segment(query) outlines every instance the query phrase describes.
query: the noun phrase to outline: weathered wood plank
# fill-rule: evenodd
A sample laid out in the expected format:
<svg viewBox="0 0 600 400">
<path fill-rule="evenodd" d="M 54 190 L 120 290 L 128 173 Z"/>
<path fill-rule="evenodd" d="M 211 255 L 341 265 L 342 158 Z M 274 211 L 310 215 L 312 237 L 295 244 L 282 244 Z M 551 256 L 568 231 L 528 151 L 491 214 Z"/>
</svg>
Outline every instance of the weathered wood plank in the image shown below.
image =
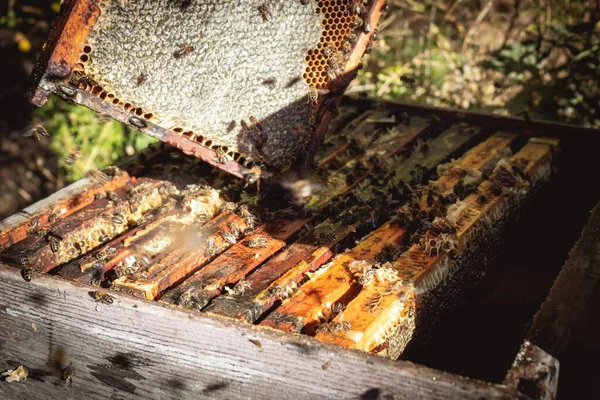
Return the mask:
<svg viewBox="0 0 600 400">
<path fill-rule="evenodd" d="M 0 251 L 26 238 L 28 230 L 32 221 L 38 220 L 40 228 L 50 225 L 48 219 L 51 214 L 55 214 L 59 219 L 67 216 L 89 205 L 94 201 L 96 194 L 107 191 L 113 191 L 125 185 L 130 179 L 129 175 L 125 172 L 119 171 L 117 174 L 104 184 L 99 184 L 95 179 L 85 178 L 66 187 L 46 198 L 24 209 L 22 213 L 18 213 L 11 216 L 0 222 Z"/>
<path fill-rule="evenodd" d="M 226 285 L 237 283 L 269 257 L 285 246 L 287 240 L 307 223 L 309 219 L 299 219 L 294 221 L 280 220 L 274 221 L 261 227 L 238 243 L 234 244 L 231 248 L 194 274 L 172 292 L 171 296 L 177 300 L 183 296 L 191 296 L 193 300 L 193 306 L 198 309 L 202 309 L 214 298 L 220 295 Z M 265 244 L 252 247 L 251 244 L 263 239 Z M 242 293 L 247 289 L 241 287 L 237 289 Z"/>
<path fill-rule="evenodd" d="M 116 278 L 124 274 L 130 275 L 136 272 L 151 259 L 168 252 L 186 242 L 188 237 L 192 236 L 200 230 L 204 224 L 216 216 L 222 203 L 219 192 L 214 189 L 203 188 L 199 190 L 193 187 L 182 191 L 177 194 L 178 201 L 171 199 L 146 218 L 144 223 L 128 231 L 114 240 L 88 254 L 82 258 L 58 268 L 54 273 L 67 279 L 74 279 L 86 284 L 104 277 L 107 272 L 116 268 L 112 277 Z"/>
<path fill-rule="evenodd" d="M 288 300 L 265 318 L 260 324 L 282 330 L 298 332 L 304 328 L 312 332 L 320 322 L 324 315 L 330 314 L 333 304 L 346 296 L 352 297 L 359 289 L 359 285 L 348 268 L 349 264 L 354 261 L 369 260 L 375 257 L 385 246 L 402 240 L 404 232 L 387 223 L 372 234 L 368 236 L 349 252 L 336 256 L 332 263 L 323 267 Z"/>
<path fill-rule="evenodd" d="M 550 400 L 556 399 L 558 386 L 559 370 L 559 364 L 558 360 L 537 346 L 525 339 L 515 359 L 504 380 L 504 384 L 514 390 L 531 399 Z"/>
<path fill-rule="evenodd" d="M 70 261 L 121 234 L 128 229 L 129 224 L 133 224 L 140 220 L 145 212 L 160 206 L 166 197 L 159 189 L 163 182 L 146 178 L 142 178 L 113 192 L 121 200 L 114 203 L 106 199 L 100 199 L 74 213 L 69 219 L 63 219 L 54 224 L 49 234 L 51 238 L 45 235 L 30 235 L 24 240 L 13 246 L 2 255 L 7 259 L 11 259 L 18 264 L 18 260 L 25 259 L 35 269 L 46 272 L 63 263 Z M 137 190 L 145 192 L 136 208 L 130 207 L 126 200 L 129 193 Z M 55 248 L 50 238 L 55 240 Z"/>
<path fill-rule="evenodd" d="M 22 281 L 18 269 L 0 265 L 0 329 L 2 340 L 0 348 L 0 370 L 22 364 L 31 369 L 28 381 L 0 385 L 3 398 L 32 400 L 64 397 L 74 393 L 78 398 L 103 399 L 110 397 L 146 399 L 216 397 L 234 399 L 251 397 L 264 398 L 295 399 L 300 392 L 302 398 L 372 398 L 419 399 L 432 398 L 443 399 L 514 398 L 517 394 L 504 387 L 465 378 L 406 362 L 393 362 L 383 358 L 320 343 L 310 337 L 291 335 L 199 313 L 190 313 L 117 294 L 111 306 L 92 302 L 86 288 L 51 276 L 35 274 L 33 281 L 29 283 Z M 66 351 L 76 373 L 72 388 L 54 384 L 56 379 L 46 367 L 49 352 L 59 347 Z"/>
<path fill-rule="evenodd" d="M 221 233 L 230 231 L 230 225 L 235 224 L 242 233 L 248 227 L 243 219 L 232 212 L 228 211 L 221 214 L 196 231 L 189 232 L 189 236 L 170 252 L 163 254 L 153 261 L 151 265 L 138 271 L 130 276 L 123 276 L 112 282 L 112 288 L 126 292 L 131 295 L 151 300 L 156 298 L 164 291 L 171 287 L 203 266 L 217 255 L 231 247 L 232 243 L 226 240 Z"/>
<path fill-rule="evenodd" d="M 546 300 L 535 315 L 532 325 L 527 334 L 527 339 L 556 358 L 560 358 L 568 348 L 576 333 L 588 311 L 589 301 L 597 289 L 600 278 L 600 202 L 593 209 L 586 226 L 582 232 L 581 236 L 569 254 L 569 257 L 555 281 Z"/>
</svg>

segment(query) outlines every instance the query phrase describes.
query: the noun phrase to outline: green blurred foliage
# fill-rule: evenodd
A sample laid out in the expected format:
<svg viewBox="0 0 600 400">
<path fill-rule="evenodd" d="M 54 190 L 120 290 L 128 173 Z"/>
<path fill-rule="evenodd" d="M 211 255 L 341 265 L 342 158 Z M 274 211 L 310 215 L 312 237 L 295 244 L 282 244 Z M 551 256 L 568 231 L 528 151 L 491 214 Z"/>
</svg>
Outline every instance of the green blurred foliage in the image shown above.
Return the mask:
<svg viewBox="0 0 600 400">
<path fill-rule="evenodd" d="M 46 128 L 50 134 L 51 140 L 50 148 L 57 154 L 60 167 L 64 170 L 66 179 L 72 181 L 82 178 L 88 171 L 101 168 L 114 163 L 126 154 L 131 154 L 144 148 L 157 140 L 152 137 L 136 131 L 114 120 L 103 121 L 99 114 L 87 108 L 64 101 L 53 95 L 45 106 L 35 111 L 34 120 L 40 121 Z M 78 158 L 71 164 L 67 163 L 67 157 L 76 149 L 80 149 Z"/>
<path fill-rule="evenodd" d="M 400 0 L 389 3 L 393 6 L 382 23 L 381 39 L 372 52 L 360 81 L 360 89 L 372 96 L 433 105 L 475 109 L 514 115 L 528 115 L 535 118 L 565 122 L 600 128 L 599 110 L 600 106 L 599 68 L 600 62 L 600 5 L 598 0 L 571 1 L 555 0 L 488 0 L 484 1 L 464 0 Z M 408 85 L 401 80 L 404 75 L 416 80 L 414 85 Z"/>
</svg>

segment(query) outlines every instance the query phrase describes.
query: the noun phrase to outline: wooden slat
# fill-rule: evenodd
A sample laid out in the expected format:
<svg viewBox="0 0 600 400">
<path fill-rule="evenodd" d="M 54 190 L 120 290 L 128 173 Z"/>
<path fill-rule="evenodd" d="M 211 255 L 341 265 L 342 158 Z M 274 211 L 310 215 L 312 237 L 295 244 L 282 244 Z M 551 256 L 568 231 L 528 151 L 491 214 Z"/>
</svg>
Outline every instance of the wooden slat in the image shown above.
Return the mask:
<svg viewBox="0 0 600 400">
<path fill-rule="evenodd" d="M 189 293 L 193 295 L 195 307 L 199 309 L 203 308 L 214 298 L 220 295 L 226 285 L 238 282 L 272 255 L 285 246 L 287 240 L 305 225 L 308 219 L 300 219 L 295 221 L 278 220 L 263 226 L 250 235 L 234 245 L 227 251 L 218 257 L 211 263 L 198 271 L 173 292 L 173 296 Z M 260 238 L 265 239 L 265 247 L 255 248 L 248 247 L 249 243 Z"/>
<path fill-rule="evenodd" d="M 222 296 L 214 300 L 206 310 L 211 313 L 236 318 L 244 319 L 249 322 L 254 322 L 285 295 L 286 288 L 297 287 L 306 280 L 305 274 L 312 272 L 320 267 L 332 257 L 334 253 L 331 249 L 341 240 L 345 239 L 352 232 L 346 227 L 341 227 L 332 233 L 334 239 L 322 245 L 314 236 L 300 239 L 275 256 L 248 277 L 247 281 L 250 287 L 244 294 L 236 296 Z"/>
<path fill-rule="evenodd" d="M 316 341 L 310 337 L 286 334 L 204 314 L 184 312 L 170 307 L 130 298 L 116 293 L 111 306 L 93 302 L 88 294 L 89 289 L 48 275 L 36 274 L 32 282 L 24 282 L 17 269 L 0 265 L 0 331 L 3 339 L 0 348 L 0 371 L 22 364 L 31 372 L 28 381 L 0 385 L 1 398 L 38 400 L 64 397 L 71 393 L 78 398 L 95 399 L 140 397 L 149 399 L 218 397 L 227 399 L 264 398 L 295 399 L 300 392 L 302 398 L 372 398 L 376 395 L 386 398 L 489 399 L 514 398 L 516 393 L 501 386 L 461 377 L 404 361 L 394 362 L 376 356 L 350 351 Z M 54 384 L 56 380 L 47 364 L 50 353 L 58 348 L 65 349 L 75 373 L 72 388 Z"/>
<path fill-rule="evenodd" d="M 412 143 L 428 128 L 428 124 L 425 120 L 419 119 L 413 119 L 411 124 L 407 126 L 398 126 L 381 137 L 376 141 L 363 153 L 348 162 L 342 167 L 328 175 L 326 185 L 317 195 L 311 197 L 307 203 L 307 208 L 312 209 L 321 209 L 335 197 L 348 191 L 357 185 L 368 176 L 364 173 L 355 177 L 351 182 L 347 182 L 348 172 L 354 170 L 357 166 L 361 164 L 371 170 L 375 165 L 379 165 L 386 159 L 393 156 Z"/>
<path fill-rule="evenodd" d="M 393 269 L 399 274 L 399 281 L 405 285 L 401 290 L 404 294 L 399 296 L 398 292 L 386 293 L 383 286 L 368 284 L 348 306 L 344 312 L 333 319 L 333 323 L 344 321 L 350 324 L 351 328 L 350 332 L 320 332 L 315 336 L 320 340 L 341 344 L 347 347 L 360 349 L 366 351 L 372 351 L 387 341 L 389 346 L 397 347 L 388 350 L 390 354 L 399 355 L 409 339 L 420 309 L 403 316 L 400 310 L 405 308 L 405 299 L 409 302 L 420 293 L 426 292 L 438 285 L 457 268 L 452 266 L 447 253 L 436 255 L 430 255 L 424 252 L 420 245 L 414 245 L 393 264 Z M 459 248 L 463 248 L 479 231 L 477 225 L 487 218 L 490 225 L 498 218 L 500 208 L 510 203 L 511 198 L 500 195 L 494 196 L 490 181 L 485 181 L 479 187 L 479 192 L 485 194 L 490 200 L 485 204 L 480 204 L 478 193 L 471 194 L 464 201 L 467 205 L 468 211 L 459 223 L 457 234 Z M 550 155 L 552 150 L 550 146 L 533 143 L 529 143 L 510 159 L 514 163 L 526 160 L 527 164 L 524 171 L 534 182 L 546 177 L 549 172 Z M 376 299 L 378 304 L 374 312 L 364 312 Z M 382 325 L 381 313 L 396 318 L 387 318 Z M 393 334 L 397 336 L 390 339 Z"/>
<path fill-rule="evenodd" d="M 114 238 L 128 229 L 128 222 L 140 220 L 145 212 L 160 206 L 164 200 L 166 195 L 160 193 L 159 187 L 163 182 L 142 178 L 132 184 L 128 184 L 114 192 L 123 200 L 118 204 L 114 204 L 105 199 L 98 200 L 74 213 L 69 219 L 60 220 L 52 226 L 52 236 L 60 238 L 58 251 L 54 252 L 48 239 L 43 236 L 30 236 L 9 249 L 4 256 L 19 260 L 27 257 L 31 265 L 34 269 L 46 272 L 61 264 L 77 258 L 80 254 L 84 254 L 106 241 L 103 237 Z M 130 208 L 126 200 L 128 190 L 148 189 L 148 193 L 136 208 Z M 115 213 L 119 214 L 123 223 L 113 223 L 113 217 Z"/>
<path fill-rule="evenodd" d="M 179 192 L 180 196 L 194 203 L 194 207 L 180 207 L 176 201 L 172 199 L 162 205 L 163 209 L 152 215 L 150 220 L 122 235 L 78 260 L 62 266 L 53 272 L 57 275 L 84 283 L 90 283 L 90 279 L 95 279 L 116 267 L 121 267 L 134 261 L 145 263 L 140 258 L 153 258 L 160 255 L 178 245 L 194 232 L 201 228 L 204 222 L 215 217 L 223 201 L 215 189 L 204 189 L 197 192 L 193 190 Z M 115 253 L 103 262 L 98 263 L 98 258 L 104 259 L 109 252 Z M 102 268 L 98 268 L 99 263 Z"/>
<path fill-rule="evenodd" d="M 583 328 L 582 323 L 589 312 L 590 300 L 598 289 L 598 283 L 600 279 L 600 202 L 594 208 L 581 236 L 569 254 L 569 258 L 564 265 L 553 285 L 548 296 L 534 317 L 533 322 L 527 334 L 527 339 L 534 344 L 559 359 L 569 347 L 578 330 Z"/>
<path fill-rule="evenodd" d="M 191 233 L 188 243 L 182 242 L 180 246 L 158 259 L 154 260 L 151 266 L 140 271 L 131 276 L 124 276 L 114 281 L 112 285 L 114 289 L 123 291 L 137 297 L 145 298 L 150 300 L 158 297 L 160 293 L 171 287 L 203 266 L 214 257 L 209 249 L 209 242 L 213 242 L 213 249 L 218 249 L 217 254 L 229 248 L 232 244 L 223 238 L 220 232 L 229 232 L 229 227 L 233 222 L 242 231 L 248 227 L 242 218 L 229 211 L 223 213 L 203 226 L 200 231 Z"/>
<path fill-rule="evenodd" d="M 57 215 L 59 219 L 64 218 L 85 207 L 92 203 L 98 193 L 109 191 L 113 191 L 124 186 L 131 179 L 126 172 L 120 171 L 104 184 L 100 184 L 95 180 L 89 178 L 85 178 L 64 188 L 52 195 L 24 209 L 22 213 L 15 214 L 0 222 L 0 251 L 26 238 L 31 222 L 38 220 L 40 227 L 48 226 L 48 217 L 53 213 Z"/>
<path fill-rule="evenodd" d="M 319 271 L 315 277 L 300 287 L 298 292 L 279 308 L 270 314 L 260 324 L 270 326 L 281 330 L 290 331 L 310 330 L 320 322 L 322 316 L 332 304 L 358 290 L 359 286 L 348 269 L 348 264 L 354 261 L 372 259 L 386 246 L 402 239 L 402 232 L 398 232 L 391 224 L 386 224 L 374 234 L 369 236 L 359 243 L 352 251 L 338 255 L 330 265 L 323 267 L 323 271 Z"/>
</svg>

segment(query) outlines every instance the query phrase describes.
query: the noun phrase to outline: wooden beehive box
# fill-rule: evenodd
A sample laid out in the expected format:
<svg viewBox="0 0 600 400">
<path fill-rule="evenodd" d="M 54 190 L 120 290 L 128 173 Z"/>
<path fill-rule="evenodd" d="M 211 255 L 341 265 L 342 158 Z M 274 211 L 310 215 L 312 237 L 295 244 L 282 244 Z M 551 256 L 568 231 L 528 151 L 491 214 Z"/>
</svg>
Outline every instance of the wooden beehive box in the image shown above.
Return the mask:
<svg viewBox="0 0 600 400">
<path fill-rule="evenodd" d="M 317 159 L 317 174 L 325 186 L 300 206 L 284 202 L 274 186 L 259 197 L 255 190 L 190 156 L 157 145 L 129 161 L 74 184 L 0 223 L 0 330 L 0 368 L 11 369 L 23 364 L 29 371 L 28 380 L 0 386 L 6 398 L 51 398 L 69 396 L 93 398 L 213 398 L 514 398 L 520 396 L 549 399 L 556 391 L 560 355 L 568 342 L 567 328 L 574 328 L 597 279 L 599 213 L 597 208 L 533 324 L 503 382 L 485 382 L 413 363 L 406 359 L 437 339 L 441 321 L 457 313 L 507 249 L 503 244 L 510 226 L 525 205 L 545 202 L 542 187 L 553 180 L 553 169 L 564 156 L 575 166 L 591 158 L 596 132 L 566 126 L 347 98 Z M 58 367 L 48 363 L 60 349 L 67 361 Z M 582 171 L 571 166 L 565 179 L 576 179 Z M 64 374 L 66 368 L 76 373 L 69 380 Z"/>
</svg>

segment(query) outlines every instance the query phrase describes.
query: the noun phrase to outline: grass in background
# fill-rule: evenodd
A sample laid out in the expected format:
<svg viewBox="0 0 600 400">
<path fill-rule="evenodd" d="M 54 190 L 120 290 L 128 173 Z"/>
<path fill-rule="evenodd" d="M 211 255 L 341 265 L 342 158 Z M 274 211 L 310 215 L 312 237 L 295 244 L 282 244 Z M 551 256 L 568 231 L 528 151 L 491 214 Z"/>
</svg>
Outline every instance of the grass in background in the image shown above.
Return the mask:
<svg viewBox="0 0 600 400">
<path fill-rule="evenodd" d="M 390 0 L 391 10 L 382 23 L 381 39 L 369 59 L 357 90 L 366 91 L 372 96 L 434 105 L 474 109 L 571 123 L 600 128 L 600 90 L 599 83 L 600 45 L 600 5 L 598 0 L 575 1 L 555 0 L 423 0 Z M 414 87 L 404 84 L 401 76 L 411 76 L 416 82 Z"/>
<path fill-rule="evenodd" d="M 104 167 L 113 164 L 125 155 L 130 155 L 156 141 L 152 137 L 129 128 L 119 122 L 109 119 L 105 120 L 97 113 L 87 108 L 64 101 L 53 95 L 45 106 L 35 111 L 34 119 L 42 122 L 52 137 L 50 147 L 57 155 L 60 168 L 64 171 L 66 180 L 73 181 L 82 178 L 88 171 Z M 75 149 L 79 149 L 79 155 L 74 163 L 68 163 L 67 158 Z"/>
</svg>

